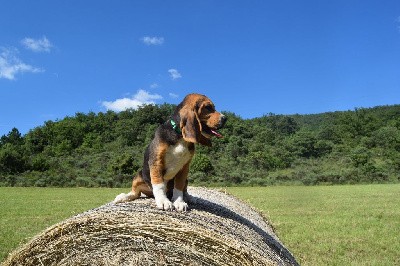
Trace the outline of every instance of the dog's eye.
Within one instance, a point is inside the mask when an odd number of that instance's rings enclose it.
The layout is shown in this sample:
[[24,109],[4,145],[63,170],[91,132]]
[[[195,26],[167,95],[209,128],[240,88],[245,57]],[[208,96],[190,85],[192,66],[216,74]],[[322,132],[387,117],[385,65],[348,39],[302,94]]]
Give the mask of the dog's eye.
[[204,108],[206,111],[211,113],[214,112],[214,107],[211,105],[208,105],[204,106]]
[[211,105],[206,105],[205,107],[205,111],[206,110],[210,112],[214,112],[214,107]]

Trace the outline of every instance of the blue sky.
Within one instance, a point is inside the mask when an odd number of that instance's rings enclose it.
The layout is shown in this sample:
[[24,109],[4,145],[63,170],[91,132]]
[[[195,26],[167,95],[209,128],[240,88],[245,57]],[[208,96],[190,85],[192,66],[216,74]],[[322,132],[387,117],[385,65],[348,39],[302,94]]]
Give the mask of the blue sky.
[[14,126],[24,133],[48,120],[61,119],[79,112],[118,110],[146,103],[178,103],[187,93],[196,92],[208,95],[219,109],[233,112],[244,118],[258,117],[271,112],[277,114],[316,113],[400,103],[400,1],[300,1],[290,0],[276,1],[262,0],[258,1],[206,0],[188,1],[148,0],[144,1],[36,0],[3,0],[0,10],[0,135],[7,134]]

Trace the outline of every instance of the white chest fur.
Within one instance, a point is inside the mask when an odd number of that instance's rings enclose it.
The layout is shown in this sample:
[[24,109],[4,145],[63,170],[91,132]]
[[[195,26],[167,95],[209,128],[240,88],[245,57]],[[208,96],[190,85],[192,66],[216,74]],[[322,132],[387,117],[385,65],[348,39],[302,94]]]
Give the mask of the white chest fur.
[[188,143],[183,140],[180,140],[176,145],[172,146],[169,147],[166,153],[165,158],[165,165],[166,171],[164,176],[164,180],[169,180],[175,177],[175,176],[182,168],[191,158],[192,155],[188,148]]

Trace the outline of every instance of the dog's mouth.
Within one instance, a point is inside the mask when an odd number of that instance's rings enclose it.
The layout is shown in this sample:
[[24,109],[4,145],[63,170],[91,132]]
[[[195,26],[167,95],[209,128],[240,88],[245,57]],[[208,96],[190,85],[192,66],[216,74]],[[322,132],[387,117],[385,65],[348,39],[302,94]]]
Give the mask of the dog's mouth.
[[211,128],[205,125],[203,125],[203,128],[202,133],[205,137],[209,138],[213,136],[218,137],[216,138],[221,138],[224,136],[218,132],[217,129]]

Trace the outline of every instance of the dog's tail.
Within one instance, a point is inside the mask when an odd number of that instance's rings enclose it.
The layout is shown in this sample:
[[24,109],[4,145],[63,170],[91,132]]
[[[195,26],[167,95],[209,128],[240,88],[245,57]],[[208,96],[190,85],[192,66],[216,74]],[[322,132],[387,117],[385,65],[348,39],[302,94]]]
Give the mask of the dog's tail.
[[142,192],[146,196],[150,197],[153,196],[151,188],[145,182],[142,177],[142,171],[139,171],[135,177],[133,178],[132,185],[132,191],[126,194],[127,193],[122,193],[117,196],[116,197],[113,202],[115,203],[119,203],[132,201],[140,197]]
[[132,201],[138,198],[138,196],[134,193],[132,191],[128,193],[122,193],[116,196],[116,197],[113,202],[114,203],[120,203]]

